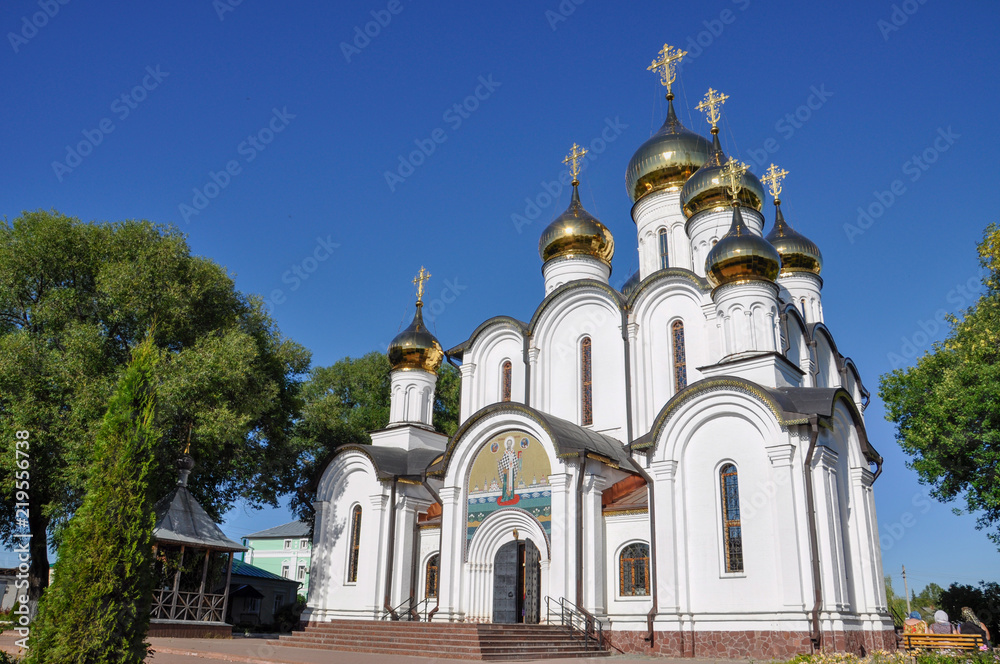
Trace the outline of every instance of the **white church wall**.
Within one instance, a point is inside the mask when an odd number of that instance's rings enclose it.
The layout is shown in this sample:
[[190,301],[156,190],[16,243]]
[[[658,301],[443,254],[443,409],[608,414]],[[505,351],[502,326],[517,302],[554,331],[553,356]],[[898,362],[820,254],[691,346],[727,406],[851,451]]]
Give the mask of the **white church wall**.
[[[419,540],[417,557],[418,563],[417,569],[418,581],[416,588],[416,597],[419,602],[427,599],[427,571],[428,563],[434,555],[439,555],[440,535],[440,527],[420,527],[419,532]],[[427,609],[428,613],[436,604],[435,599],[431,598]]]
[[511,361],[511,401],[523,403],[524,399],[525,371],[523,360],[523,337],[508,327],[497,325],[479,334],[471,347],[465,352],[463,364],[468,361],[476,368],[469,381],[463,380],[462,390],[470,389],[469,402],[469,413],[463,413],[463,418],[484,407],[502,400],[502,367],[505,361]]
[[604,517],[606,540],[604,548],[606,573],[604,577],[607,601],[607,615],[614,629],[641,629],[646,627],[646,617],[652,606],[652,596],[625,596],[621,595],[620,570],[620,557],[623,549],[633,543],[642,543],[648,546],[650,542],[649,513],[638,514],[610,514]]
[[[388,501],[385,489],[377,479],[370,460],[361,452],[344,452],[336,457],[326,469],[317,490],[317,502],[321,507],[317,519],[317,532],[312,564],[308,608],[311,620],[322,620],[337,617],[372,618],[382,603],[378,591],[385,555],[385,527],[383,523],[384,507]],[[356,506],[360,506],[362,515],[359,556],[356,581],[348,581],[352,513]]]
[[836,352],[824,328],[817,328],[814,333],[815,346],[814,351],[817,371],[816,382],[816,387],[829,388],[842,386],[836,363]]
[[624,357],[620,311],[608,294],[582,288],[568,291],[556,301],[551,302],[541,315],[534,329],[534,343],[539,350],[537,362],[532,378],[532,406],[542,411],[578,424],[582,423],[581,375],[580,345],[583,337],[591,337],[592,347],[593,429],[620,439],[625,437]]

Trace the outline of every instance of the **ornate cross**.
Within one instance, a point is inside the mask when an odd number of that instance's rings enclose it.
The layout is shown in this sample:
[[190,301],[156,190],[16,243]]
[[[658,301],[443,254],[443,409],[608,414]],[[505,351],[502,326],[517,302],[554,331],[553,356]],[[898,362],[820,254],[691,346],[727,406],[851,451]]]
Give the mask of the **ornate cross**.
[[578,184],[578,176],[580,172],[580,163],[588,152],[586,149],[583,149],[574,142],[570,154],[565,157],[562,163],[570,165],[570,170],[574,184]]
[[696,106],[698,110],[706,113],[707,118],[713,129],[717,127],[718,122],[720,118],[720,111],[721,107],[729,97],[727,94],[721,93],[710,88],[703,101]]
[[723,177],[729,181],[728,188],[730,194],[733,199],[733,205],[737,204],[737,197],[742,189],[742,176],[748,170],[748,166],[731,157],[722,170]]
[[676,70],[680,62],[687,52],[671,46],[665,43],[663,47],[658,53],[660,59],[654,59],[647,70],[659,72],[661,79],[661,85],[667,87],[668,95],[672,92],[671,88],[676,78]]
[[417,286],[417,304],[422,303],[422,298],[424,291],[424,282],[428,280],[432,275],[422,266],[418,275],[418,276],[413,279],[413,283]]
[[781,182],[788,174],[787,170],[781,169],[772,163],[761,180],[767,185],[771,194],[775,199],[776,204],[778,203],[780,194],[782,189]]

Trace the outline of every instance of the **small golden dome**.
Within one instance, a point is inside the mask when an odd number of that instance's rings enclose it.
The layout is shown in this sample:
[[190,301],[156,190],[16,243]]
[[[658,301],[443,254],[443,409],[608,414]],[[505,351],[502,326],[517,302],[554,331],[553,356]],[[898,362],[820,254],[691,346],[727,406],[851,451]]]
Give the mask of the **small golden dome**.
[[773,245],[781,257],[781,273],[807,272],[819,275],[822,268],[822,254],[818,247],[815,243],[796,231],[785,221],[780,206],[780,200],[776,199],[776,217],[774,226],[765,239]]
[[[722,171],[727,161],[718,138],[718,128],[713,128],[713,147],[711,156],[687,181],[682,190],[680,200],[685,216],[690,218],[699,212],[729,206],[731,202],[727,187],[728,182],[722,175]],[[761,211],[764,197],[763,185],[757,177],[748,170],[741,176],[741,189],[739,193],[740,205]]]
[[571,202],[567,210],[558,217],[543,231],[539,243],[539,254],[544,263],[556,257],[575,255],[583,255],[595,257],[610,266],[614,251],[614,243],[612,235],[608,228],[583,208],[579,198],[578,181],[574,180]]
[[394,337],[388,348],[388,357],[392,370],[412,370],[417,369],[436,374],[444,358],[444,352],[440,343],[427,329],[422,319],[422,302],[418,300],[415,315],[412,324]]
[[675,115],[671,93],[668,97],[668,115],[662,127],[636,150],[629,163],[626,173],[627,193],[634,202],[653,191],[679,189],[711,155],[712,144],[702,136],[685,128]]
[[776,249],[765,239],[751,232],[744,223],[739,205],[733,207],[733,222],[727,234],[715,244],[706,258],[706,275],[710,283],[716,287],[730,283],[742,281],[774,281],[778,275],[781,265],[781,259]]

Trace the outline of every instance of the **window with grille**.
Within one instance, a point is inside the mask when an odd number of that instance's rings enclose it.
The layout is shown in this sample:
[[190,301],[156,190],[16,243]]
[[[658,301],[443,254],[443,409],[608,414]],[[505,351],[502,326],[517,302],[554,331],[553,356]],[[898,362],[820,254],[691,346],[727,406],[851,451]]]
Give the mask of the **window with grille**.
[[426,569],[425,592],[425,597],[432,598],[436,598],[438,594],[439,564],[439,555],[435,553],[428,561]]
[[646,596],[650,594],[649,570],[649,545],[642,543],[636,543],[628,545],[621,551],[619,565],[620,587],[620,596]]
[[658,233],[659,257],[659,265],[660,269],[665,269],[669,267],[668,250],[668,233],[667,229],[660,229]]
[[359,558],[362,510],[360,506],[355,506],[352,513],[352,522],[350,542],[349,560],[347,582],[352,583],[357,582],[357,577]]
[[581,419],[582,425],[593,425],[593,392],[592,369],[592,340],[588,337],[584,337],[581,341]]
[[507,402],[511,401],[512,381],[512,363],[508,360],[503,363],[501,372],[502,376],[501,401]]
[[726,464],[720,471],[722,503],[722,519],[725,565],[726,572],[744,572],[741,526],[737,468],[732,464]]
[[679,392],[687,386],[686,365],[686,349],[683,323],[680,321],[675,321],[671,327],[671,333],[673,353],[673,364],[675,388],[675,392]]

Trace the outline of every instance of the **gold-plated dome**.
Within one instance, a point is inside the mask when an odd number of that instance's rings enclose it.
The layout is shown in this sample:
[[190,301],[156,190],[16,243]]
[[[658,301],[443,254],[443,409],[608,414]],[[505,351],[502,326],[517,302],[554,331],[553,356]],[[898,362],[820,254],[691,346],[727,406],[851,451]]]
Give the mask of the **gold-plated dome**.
[[627,193],[635,202],[652,191],[679,189],[711,155],[712,145],[706,138],[685,128],[678,119],[674,111],[672,94],[668,94],[668,111],[666,120],[660,129],[637,149],[631,159],[626,172]]
[[415,315],[411,324],[394,338],[388,348],[388,357],[392,370],[413,370],[417,369],[436,374],[444,358],[444,352],[440,343],[427,329],[422,319],[422,302],[418,299]]
[[[686,182],[681,192],[680,200],[685,216],[689,218],[702,211],[728,207],[731,201],[727,189],[727,181],[721,173],[727,161],[719,141],[717,128],[712,127],[713,143],[711,156],[703,164]],[[759,179],[748,170],[742,175],[739,195],[740,205],[761,211],[764,197],[764,189]]]
[[614,251],[614,241],[610,230],[583,208],[579,198],[578,181],[574,180],[570,206],[544,230],[539,241],[539,253],[543,262],[562,256],[579,255],[592,256],[610,266]]
[[744,223],[739,205],[734,205],[733,210],[733,222],[727,234],[715,244],[706,258],[706,274],[709,281],[715,287],[730,283],[744,281],[774,281],[778,275],[781,265],[781,259],[776,249],[765,239],[751,232]]
[[781,258],[781,273],[807,272],[819,275],[822,268],[822,253],[815,243],[796,231],[785,221],[780,206],[780,199],[775,199],[776,217],[774,226],[765,239],[774,246]]

